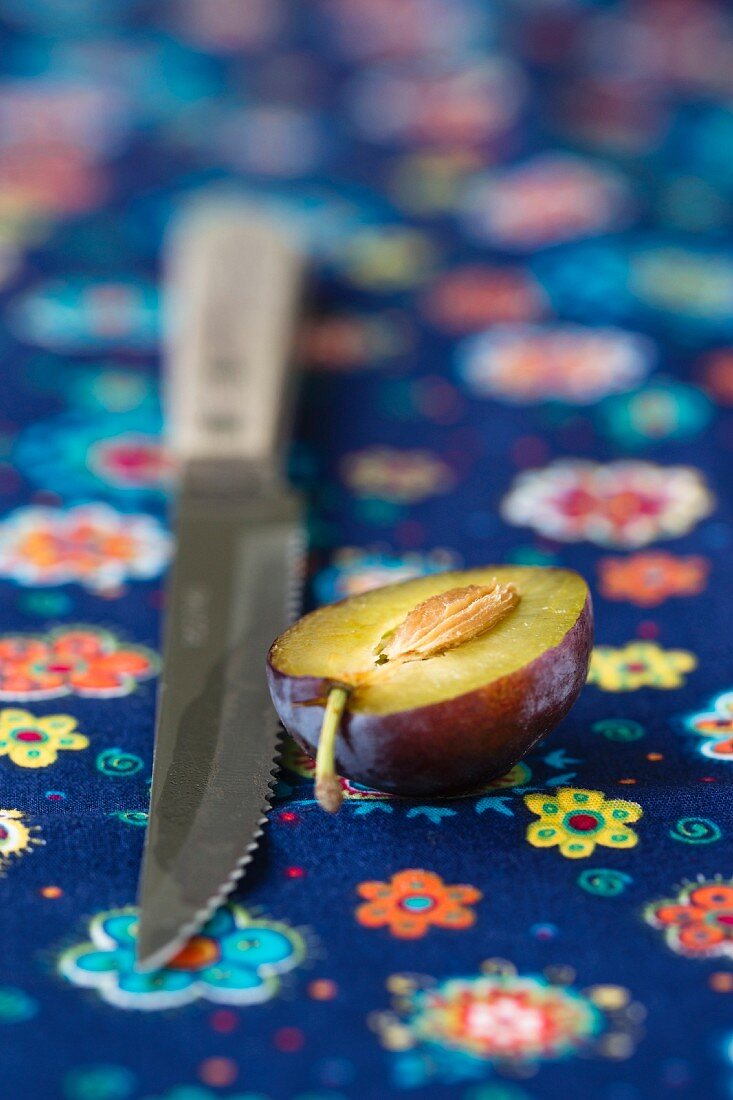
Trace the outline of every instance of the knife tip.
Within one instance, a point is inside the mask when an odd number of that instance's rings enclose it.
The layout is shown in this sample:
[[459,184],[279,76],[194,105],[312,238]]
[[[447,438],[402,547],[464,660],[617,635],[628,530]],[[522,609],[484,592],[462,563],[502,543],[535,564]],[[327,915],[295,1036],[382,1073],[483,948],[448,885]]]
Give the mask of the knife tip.
[[163,969],[182,949],[193,933],[188,931],[172,936],[168,933],[161,937],[160,931],[149,927],[144,921],[140,921],[137,935],[135,969],[140,972],[149,973]]
[[180,950],[180,945],[176,943],[171,944],[167,943],[157,948],[142,947],[138,945],[136,953],[135,970],[144,973],[150,973],[163,969]]

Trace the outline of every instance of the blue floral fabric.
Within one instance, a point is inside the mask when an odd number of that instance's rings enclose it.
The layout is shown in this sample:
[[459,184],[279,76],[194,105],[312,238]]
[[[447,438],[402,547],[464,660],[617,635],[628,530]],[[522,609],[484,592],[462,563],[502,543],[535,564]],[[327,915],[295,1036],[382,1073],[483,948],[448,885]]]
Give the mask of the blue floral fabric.
[[[733,186],[733,14],[724,0],[292,0],[2,0],[0,25],[0,1095],[8,1100],[505,1100],[728,1098],[733,1094],[733,867],[730,860],[733,693],[730,664],[733,254],[730,245]],[[506,775],[468,797],[423,803],[386,796],[345,779],[341,814],[328,818],[313,801],[313,761],[285,740],[280,781],[260,850],[233,897],[161,972],[135,971],[136,887],[147,815],[164,578],[172,547],[167,512],[176,469],[164,441],[159,380],[159,257],[162,234],[176,208],[204,188],[242,195],[279,217],[308,243],[315,294],[298,342],[303,379],[290,476],[308,497],[307,607],[421,574],[481,563],[561,564],[581,571],[592,588],[598,632],[587,687],[564,723]]]

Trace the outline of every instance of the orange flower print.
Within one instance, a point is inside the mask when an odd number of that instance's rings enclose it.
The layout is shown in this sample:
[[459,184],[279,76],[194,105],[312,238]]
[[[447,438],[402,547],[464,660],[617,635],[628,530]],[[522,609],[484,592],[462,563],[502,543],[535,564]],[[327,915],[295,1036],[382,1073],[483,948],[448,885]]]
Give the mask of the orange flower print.
[[474,924],[476,917],[470,905],[481,899],[482,893],[470,885],[446,885],[440,876],[432,872],[416,869],[409,869],[394,874],[389,882],[369,881],[359,884],[357,888],[359,895],[368,900],[357,908],[356,917],[361,925],[371,928],[388,927],[392,935],[401,939],[415,939],[423,937],[431,926],[454,929],[466,929]]
[[674,898],[652,903],[645,909],[645,918],[651,925],[663,931],[668,946],[676,953],[698,958],[721,956],[733,957],[733,880],[717,881],[704,880],[696,884],[686,887]]
[[654,607],[674,596],[692,596],[704,591],[709,570],[709,561],[699,555],[679,557],[665,551],[636,553],[628,558],[608,557],[599,561],[599,581],[601,594],[609,600],[626,600],[640,607]]
[[61,628],[39,636],[17,634],[0,636],[0,699],[18,701],[54,698],[71,694],[87,697],[105,698],[129,694],[139,682],[157,674],[159,662],[156,654],[144,647],[124,645],[110,632],[89,625],[70,628]]
[[0,575],[25,586],[53,586],[76,582],[94,592],[117,593],[126,580],[149,579],[159,575],[167,563],[170,551],[170,536],[154,516],[122,514],[103,504],[87,504],[65,510],[48,507],[26,507],[18,509],[0,524]]

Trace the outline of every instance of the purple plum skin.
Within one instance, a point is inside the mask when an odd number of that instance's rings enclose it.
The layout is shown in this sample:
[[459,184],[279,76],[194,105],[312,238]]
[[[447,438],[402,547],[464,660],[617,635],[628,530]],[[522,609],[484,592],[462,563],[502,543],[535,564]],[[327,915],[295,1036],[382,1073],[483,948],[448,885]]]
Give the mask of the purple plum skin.
[[[345,711],[336,744],[336,773],[362,785],[402,796],[436,797],[472,791],[507,773],[530,749],[565,717],[585,685],[593,642],[593,616],[589,595],[577,620],[560,642],[515,672],[453,699],[403,711],[378,715]],[[274,666],[271,652],[268,656],[267,674],[272,699],[282,723],[306,753],[316,755],[327,695],[333,683],[322,678],[285,675]]]

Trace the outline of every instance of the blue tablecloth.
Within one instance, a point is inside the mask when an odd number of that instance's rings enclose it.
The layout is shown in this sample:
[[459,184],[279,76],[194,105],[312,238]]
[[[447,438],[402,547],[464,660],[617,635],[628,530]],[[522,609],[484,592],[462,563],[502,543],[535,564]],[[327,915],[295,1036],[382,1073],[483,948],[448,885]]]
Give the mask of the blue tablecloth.
[[[3,0],[0,99],[0,1095],[7,1100],[384,1100],[394,1097],[526,1100],[730,1097],[733,1089],[733,871],[730,858],[733,689],[730,671],[733,256],[729,247],[733,190],[733,21],[723,1],[433,0]],[[305,374],[291,477],[309,494],[309,605],[462,562],[560,563],[581,570],[593,588],[598,633],[589,684],[569,718],[508,775],[473,797],[421,804],[347,785],[344,810],[331,820],[312,802],[312,762],[287,746],[277,798],[255,864],[231,902],[168,968],[150,978],[134,972],[135,896],[148,799],[163,578],[171,547],[165,512],[173,468],[160,439],[157,266],[162,232],[178,202],[207,186],[250,196],[305,236],[312,252],[316,295],[300,344]]]

